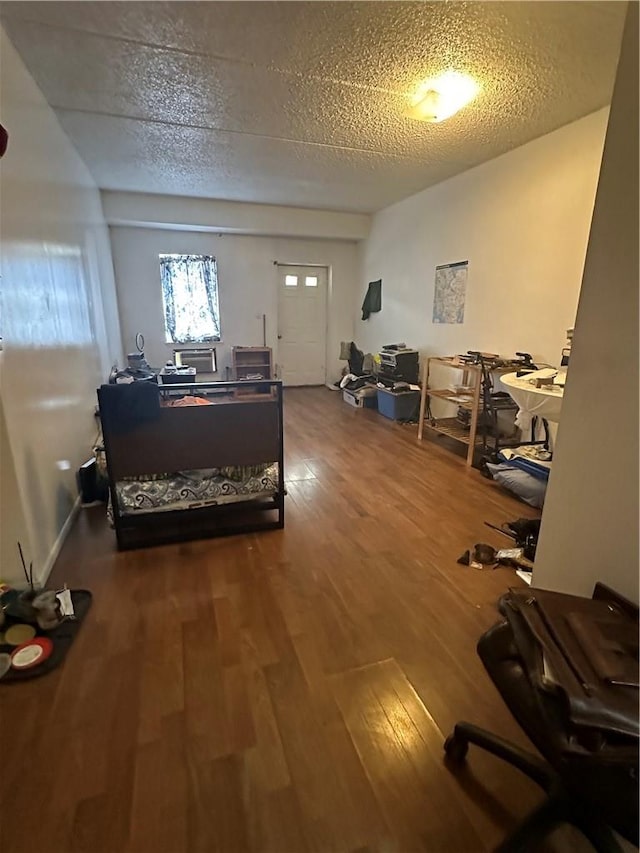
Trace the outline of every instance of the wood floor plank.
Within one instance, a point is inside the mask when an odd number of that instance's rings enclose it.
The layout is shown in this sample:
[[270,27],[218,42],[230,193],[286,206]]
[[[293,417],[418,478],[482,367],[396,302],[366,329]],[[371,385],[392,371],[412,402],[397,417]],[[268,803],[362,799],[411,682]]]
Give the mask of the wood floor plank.
[[[415,427],[398,425],[371,411],[353,409],[326,388],[285,391],[286,529],[118,553],[102,508],[83,510],[58,559],[49,584],[91,588],[95,601],[63,667],[44,678],[1,687],[2,769],[0,780],[3,849],[16,853],[190,853],[197,851],[264,853],[397,853],[455,851],[473,853],[492,848],[541,797],[537,789],[510,767],[474,749],[466,771],[454,776],[442,762],[442,738],[457,720],[465,717],[526,745],[526,740],[487,677],[474,649],[479,635],[495,621],[498,596],[520,582],[508,568],[480,573],[455,562],[476,541],[504,546],[508,540],[483,525],[536,515],[435,441],[417,442]],[[551,844],[555,851],[582,850],[574,834],[563,832]]]
[[228,755],[209,762],[189,762],[187,821],[188,833],[188,849],[197,853],[228,853],[232,851],[244,851],[248,849],[247,829],[243,803],[242,764],[240,756]]
[[265,853],[294,853],[294,851],[310,850],[315,849],[306,836],[298,802],[293,787],[287,787],[269,793],[260,814],[263,831],[262,839],[253,845],[253,849],[261,850]]
[[140,745],[136,752],[134,782],[127,853],[170,853],[187,849],[188,827],[188,776],[185,745],[185,722],[183,713],[177,713],[166,717],[162,720],[160,736],[158,740]]
[[255,747],[248,750],[245,755],[251,767],[251,775],[259,790],[266,792],[278,791],[290,787],[291,780],[283,749],[280,731],[276,719],[263,667],[250,635],[243,633],[242,640],[242,663],[255,734]]
[[386,819],[407,850],[433,850],[452,851],[485,849],[461,806],[461,800],[454,780],[442,774],[442,760],[434,756],[434,746],[442,742],[442,735],[416,697],[409,703],[406,696],[412,692],[395,660],[388,660],[334,677],[332,683],[337,701]]
[[326,745],[333,766],[339,769],[343,785],[344,806],[348,811],[354,834],[363,841],[388,837],[388,828],[383,816],[377,808],[372,788],[332,691],[330,681],[325,672],[319,648],[313,635],[305,634],[294,638],[296,653],[304,675],[312,706],[325,737]]
[[183,623],[184,674],[186,736],[197,744],[200,758],[203,762],[228,755],[232,752],[230,729],[225,700],[222,672],[217,655],[213,608],[209,612],[204,611],[198,621]]
[[236,665],[222,668],[222,677],[229,742],[229,751],[233,754],[239,754],[252,747],[256,744],[256,735],[252,708],[250,702],[245,673],[240,663]]
[[327,741],[327,734],[319,719],[297,658],[295,655],[266,668],[266,678],[281,736],[285,755],[300,808],[305,834],[312,849],[327,850],[347,850],[362,843],[361,834],[349,810],[345,790],[346,783],[340,767],[333,763]]

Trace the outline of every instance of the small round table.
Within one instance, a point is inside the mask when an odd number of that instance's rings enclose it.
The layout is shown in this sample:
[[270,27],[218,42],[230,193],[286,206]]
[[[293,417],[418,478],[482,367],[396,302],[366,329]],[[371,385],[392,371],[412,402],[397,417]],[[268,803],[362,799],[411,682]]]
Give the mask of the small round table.
[[564,386],[556,385],[549,385],[538,388],[531,384],[527,375],[520,377],[514,372],[502,376],[500,380],[505,389],[519,407],[515,422],[523,433],[530,431],[534,417],[554,423],[559,423],[563,397]]

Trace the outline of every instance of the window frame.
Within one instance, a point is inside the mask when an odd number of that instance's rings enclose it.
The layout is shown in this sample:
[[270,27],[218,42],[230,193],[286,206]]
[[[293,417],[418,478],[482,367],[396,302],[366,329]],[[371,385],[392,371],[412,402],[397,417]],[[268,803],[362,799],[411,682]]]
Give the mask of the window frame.
[[[203,253],[189,253],[165,252],[158,255],[163,315],[164,337],[166,345],[182,347],[194,347],[198,345],[209,345],[222,343],[222,327],[220,301],[220,292],[217,260],[214,255]],[[204,282],[205,298],[208,303],[207,307],[215,329],[216,325],[218,331],[210,335],[181,335],[171,331],[169,318],[176,315],[176,305],[180,306],[180,301],[171,285],[166,279],[164,265],[168,266],[171,259],[181,260],[188,265],[189,260],[196,261],[201,264],[207,263],[213,265],[208,274],[214,273],[212,277],[214,282],[213,294],[209,293],[209,287]],[[173,301],[170,308],[167,303],[169,297]]]

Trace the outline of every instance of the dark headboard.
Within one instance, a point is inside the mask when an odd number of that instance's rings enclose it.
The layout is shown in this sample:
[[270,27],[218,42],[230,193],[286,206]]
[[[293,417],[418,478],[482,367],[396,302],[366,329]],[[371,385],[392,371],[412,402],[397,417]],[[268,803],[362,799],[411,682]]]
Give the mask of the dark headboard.
[[161,408],[154,418],[124,430],[116,429],[110,410],[110,396],[98,390],[103,427],[103,434],[110,475],[115,480],[145,474],[171,473],[182,470],[238,465],[249,465],[281,460],[281,385],[277,383],[273,394],[263,394],[261,399],[223,398],[209,405]]

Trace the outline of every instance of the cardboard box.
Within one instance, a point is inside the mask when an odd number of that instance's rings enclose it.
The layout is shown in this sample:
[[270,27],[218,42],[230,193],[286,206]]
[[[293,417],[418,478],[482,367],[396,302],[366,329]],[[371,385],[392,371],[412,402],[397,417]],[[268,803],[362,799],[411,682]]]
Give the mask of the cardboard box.
[[377,408],[377,389],[372,386],[366,386],[354,391],[350,391],[346,389],[343,390],[343,400],[350,405],[356,408]]

